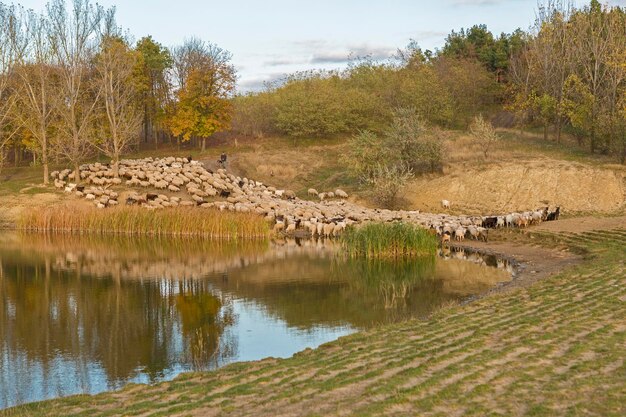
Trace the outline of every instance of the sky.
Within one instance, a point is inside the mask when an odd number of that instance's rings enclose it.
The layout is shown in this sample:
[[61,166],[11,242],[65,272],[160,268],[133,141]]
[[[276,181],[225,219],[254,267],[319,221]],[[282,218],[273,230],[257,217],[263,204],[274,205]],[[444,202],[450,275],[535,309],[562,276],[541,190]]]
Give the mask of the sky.
[[[415,39],[423,50],[443,47],[446,35],[452,31],[470,27],[476,24],[485,24],[495,34],[530,28],[536,16],[537,0],[312,0],[306,1],[294,0],[99,0],[106,7],[115,6],[118,23],[137,39],[149,35],[165,46],[174,46],[193,36],[215,43],[233,54],[232,61],[238,71],[238,90],[244,92],[262,89],[264,82],[279,79],[285,74],[312,69],[336,69],[345,68],[351,56],[370,56],[375,59],[386,59]],[[47,0],[17,0],[23,6],[41,11]],[[608,4],[626,6],[626,0],[604,0]],[[587,0],[575,0],[576,5],[588,4]],[[16,0],[0,0],[9,3]]]

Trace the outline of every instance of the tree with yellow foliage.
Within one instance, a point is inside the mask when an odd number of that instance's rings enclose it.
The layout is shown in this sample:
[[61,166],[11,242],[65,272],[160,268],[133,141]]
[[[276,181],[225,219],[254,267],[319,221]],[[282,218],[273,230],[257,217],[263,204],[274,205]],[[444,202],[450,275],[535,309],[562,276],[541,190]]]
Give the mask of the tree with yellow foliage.
[[234,67],[230,64],[231,54],[215,45],[192,38],[181,47],[174,50],[174,58],[178,87],[176,94],[176,100],[171,111],[169,119],[169,126],[172,134],[186,141],[196,138],[202,139],[202,151],[206,146],[206,139],[215,133],[229,128],[232,115],[232,107],[230,99],[234,93],[236,79]]

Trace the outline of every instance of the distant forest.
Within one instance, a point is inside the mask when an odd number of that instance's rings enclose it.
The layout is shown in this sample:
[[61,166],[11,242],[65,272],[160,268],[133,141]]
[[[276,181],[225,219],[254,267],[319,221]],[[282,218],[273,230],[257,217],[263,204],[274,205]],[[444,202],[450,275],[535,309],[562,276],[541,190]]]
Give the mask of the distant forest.
[[60,160],[75,167],[96,154],[108,156],[115,164],[124,154],[141,146],[188,142],[201,148],[219,131],[259,137],[324,138],[385,131],[393,122],[396,112],[411,109],[426,125],[447,129],[466,129],[478,114],[501,127],[538,129],[546,140],[561,141],[564,134],[574,138],[591,153],[614,155],[619,162],[626,163],[626,8],[606,6],[595,0],[581,9],[562,1],[550,0],[540,5],[533,28],[495,35],[483,24],[449,33],[442,48],[435,51],[422,50],[414,41],[397,52],[395,58],[382,62],[366,57],[355,57],[346,69],[338,71],[309,71],[288,75],[259,92],[238,95],[231,53],[210,42],[193,38],[169,49],[148,35],[132,43],[126,31],[115,23],[115,9],[106,9],[88,0],[52,0],[41,13],[0,2],[0,162],[43,164],[46,183],[49,163]]

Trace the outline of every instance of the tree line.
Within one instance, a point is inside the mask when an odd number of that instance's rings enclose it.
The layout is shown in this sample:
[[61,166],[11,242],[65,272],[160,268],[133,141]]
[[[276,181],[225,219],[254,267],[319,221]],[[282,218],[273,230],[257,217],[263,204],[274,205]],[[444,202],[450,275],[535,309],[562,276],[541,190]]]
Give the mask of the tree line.
[[511,60],[512,102],[508,103],[517,116],[520,125],[534,121],[542,125],[545,139],[549,138],[549,128],[553,127],[555,141],[560,142],[564,128],[573,134],[581,145],[586,144],[592,153],[615,154],[623,165],[626,161],[626,8],[602,6],[598,0],[592,0],[589,5],[579,9],[574,8],[572,4],[556,0],[551,0],[540,8],[535,27],[527,36],[524,48]]
[[279,82],[267,85],[262,92],[239,95],[234,98],[233,129],[241,133],[257,136],[286,135],[294,137],[323,137],[341,134],[354,135],[364,131],[380,133],[395,122],[393,116],[400,109],[412,108],[422,121],[431,126],[466,129],[477,115],[509,114],[507,126],[542,129],[546,141],[552,136],[559,143],[564,132],[572,135],[591,152],[616,155],[622,163],[626,163],[626,9],[616,6],[602,6],[598,0],[592,0],[588,6],[577,8],[565,0],[547,0],[539,4],[536,22],[529,31],[518,30],[496,36],[483,24],[449,34],[442,49],[424,52],[413,42],[389,61],[380,62],[364,57],[356,59],[343,71],[311,71],[289,75]]
[[[477,115],[509,114],[520,128],[542,128],[545,139],[560,142],[564,133],[570,134],[591,152],[613,155],[626,164],[626,9],[602,5],[596,0],[579,9],[564,0],[547,0],[539,5],[536,22],[529,31],[518,30],[496,36],[482,24],[448,34],[441,50],[423,50],[413,41],[390,61],[376,61],[367,56],[354,58],[344,70],[299,72],[267,85],[260,93],[236,94],[236,74],[229,52],[212,43],[193,38],[169,49],[148,36],[135,41],[115,23],[115,9],[106,9],[87,0],[52,0],[41,13],[0,3],[0,167],[12,148],[16,162],[26,153],[44,167],[44,183],[50,162],[61,160],[77,168],[82,161],[98,152],[115,161],[140,142],[156,145],[165,141],[190,141],[203,148],[214,133],[227,130],[256,137],[279,135],[294,137],[360,136],[353,143],[375,141],[388,143],[399,113],[420,119],[421,132],[435,128],[468,129]],[[435,133],[418,147],[427,153],[418,155],[420,169],[435,170],[440,152]]]
[[44,184],[48,183],[48,168],[51,161],[67,161],[77,173],[80,164],[96,153],[105,155],[112,160],[115,174],[121,156],[142,139],[146,142],[170,139],[203,141],[215,132],[228,128],[231,116],[231,100],[235,87],[235,72],[229,52],[214,44],[193,38],[170,50],[147,36],[134,43],[126,32],[116,24],[114,7],[107,9],[88,0],[52,0],[41,13],[14,5],[0,4],[0,168],[6,159],[8,148],[14,148],[16,161],[23,150],[27,150],[44,168]]

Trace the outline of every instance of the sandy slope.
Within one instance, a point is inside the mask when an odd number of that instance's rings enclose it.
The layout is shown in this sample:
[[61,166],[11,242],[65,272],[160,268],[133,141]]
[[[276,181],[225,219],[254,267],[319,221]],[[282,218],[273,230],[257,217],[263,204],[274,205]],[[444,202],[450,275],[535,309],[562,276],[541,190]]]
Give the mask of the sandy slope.
[[440,199],[447,199],[453,202],[453,210],[476,212],[504,212],[531,209],[548,204],[552,206],[559,205],[567,212],[587,211],[608,212],[618,211],[626,207],[626,171],[617,167],[613,169],[597,167],[572,162],[546,159],[518,162],[513,161],[481,168],[457,169],[446,175],[433,178],[421,178],[414,181],[406,188],[405,196],[413,207],[426,211],[439,209]]

